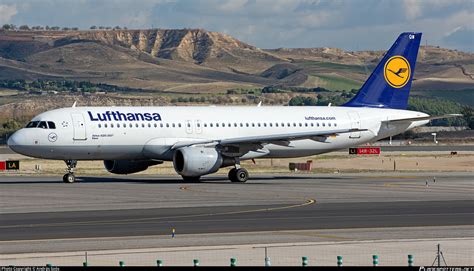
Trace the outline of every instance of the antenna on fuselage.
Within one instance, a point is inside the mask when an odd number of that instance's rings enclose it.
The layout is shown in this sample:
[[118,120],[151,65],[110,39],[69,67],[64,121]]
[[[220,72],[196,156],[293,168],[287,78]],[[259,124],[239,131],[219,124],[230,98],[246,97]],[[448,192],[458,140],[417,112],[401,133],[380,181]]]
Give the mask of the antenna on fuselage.
[[77,101],[75,101],[72,106],[72,108],[75,108],[77,103]]
[[260,101],[257,106],[257,107],[261,107],[262,103],[262,101]]

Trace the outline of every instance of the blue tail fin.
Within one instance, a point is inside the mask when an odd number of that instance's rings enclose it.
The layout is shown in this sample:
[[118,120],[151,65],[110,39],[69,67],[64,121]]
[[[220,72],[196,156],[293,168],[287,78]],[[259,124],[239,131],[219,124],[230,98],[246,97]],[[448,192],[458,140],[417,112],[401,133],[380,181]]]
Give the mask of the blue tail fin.
[[343,106],[354,107],[372,107],[401,109],[406,109],[408,101],[409,92],[411,87],[418,51],[421,39],[421,33],[402,33],[395,42],[379,63],[373,72],[355,96]]

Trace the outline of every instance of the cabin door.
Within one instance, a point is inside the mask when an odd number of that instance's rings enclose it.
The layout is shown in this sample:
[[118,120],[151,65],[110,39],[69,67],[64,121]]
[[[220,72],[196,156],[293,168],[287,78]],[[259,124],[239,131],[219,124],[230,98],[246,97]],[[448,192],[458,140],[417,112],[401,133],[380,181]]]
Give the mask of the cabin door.
[[[351,129],[359,129],[361,128],[361,124],[359,114],[356,112],[353,111],[348,113],[350,119],[351,125]],[[350,138],[352,138],[356,139],[361,137],[360,132],[353,132],[351,133],[350,134]]]
[[85,121],[83,115],[80,113],[73,113],[75,114],[71,114],[73,122],[73,139],[76,140],[87,140],[86,131]]

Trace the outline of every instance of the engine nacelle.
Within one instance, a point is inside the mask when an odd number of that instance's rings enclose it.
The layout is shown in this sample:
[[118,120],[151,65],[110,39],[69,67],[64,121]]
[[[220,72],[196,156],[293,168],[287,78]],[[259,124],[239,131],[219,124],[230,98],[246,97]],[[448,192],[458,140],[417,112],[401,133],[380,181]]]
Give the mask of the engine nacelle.
[[233,160],[229,158],[224,159],[220,153],[214,148],[198,147],[189,146],[191,147],[184,147],[179,149],[174,152],[173,160],[173,164],[175,169],[178,174],[185,176],[191,177],[195,177],[210,174],[216,172],[221,167],[227,166],[233,164]]
[[141,160],[104,160],[104,165],[107,171],[111,173],[118,174],[129,174],[138,172],[146,170],[148,167],[154,165],[162,163],[161,161]]

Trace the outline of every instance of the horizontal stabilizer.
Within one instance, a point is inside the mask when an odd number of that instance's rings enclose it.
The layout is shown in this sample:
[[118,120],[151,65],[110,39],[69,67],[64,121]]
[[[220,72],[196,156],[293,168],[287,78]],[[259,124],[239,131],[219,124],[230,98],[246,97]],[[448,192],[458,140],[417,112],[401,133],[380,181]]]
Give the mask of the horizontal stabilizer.
[[388,123],[394,123],[407,122],[411,122],[427,120],[432,120],[450,118],[457,117],[461,117],[464,115],[460,114],[444,114],[446,115],[428,116],[419,117],[409,118],[399,119],[383,121],[383,122]]

